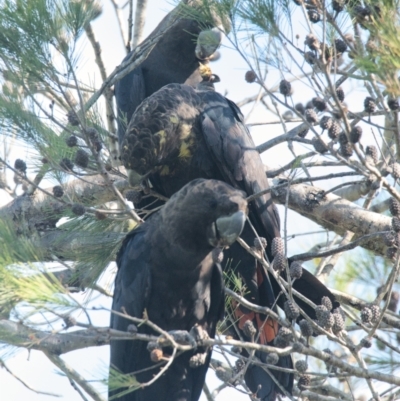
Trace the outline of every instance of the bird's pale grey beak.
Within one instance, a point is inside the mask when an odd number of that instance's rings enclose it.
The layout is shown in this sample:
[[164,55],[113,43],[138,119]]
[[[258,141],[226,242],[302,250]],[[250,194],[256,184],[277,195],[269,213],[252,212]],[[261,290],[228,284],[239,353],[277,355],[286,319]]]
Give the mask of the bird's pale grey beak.
[[201,60],[205,60],[209,58],[213,55],[220,45],[222,40],[222,33],[219,28],[212,28],[211,30],[207,30],[200,32],[197,41],[195,52],[196,57]]
[[242,231],[246,220],[246,216],[243,211],[239,211],[229,216],[225,216],[218,218],[212,226],[212,233],[209,241],[212,246],[217,246],[222,247],[231,245],[238,238]]
[[144,180],[145,176],[142,176],[135,171],[133,170],[127,169],[127,173],[129,185],[132,187],[136,187],[140,185],[143,180]]

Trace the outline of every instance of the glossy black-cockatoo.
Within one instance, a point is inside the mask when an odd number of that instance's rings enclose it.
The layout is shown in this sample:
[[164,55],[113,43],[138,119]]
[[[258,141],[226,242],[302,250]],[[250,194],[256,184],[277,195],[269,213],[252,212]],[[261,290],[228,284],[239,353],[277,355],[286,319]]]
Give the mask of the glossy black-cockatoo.
[[[152,40],[172,24],[163,34],[144,61],[115,84],[115,93],[118,115],[118,138],[121,145],[128,124],[135,110],[143,100],[164,86],[171,83],[184,83],[194,86],[201,81],[201,69],[215,52],[219,46],[222,39],[222,32],[223,28],[221,20],[217,15],[212,15],[212,23],[202,23],[198,18],[187,16],[187,10],[180,5],[166,16],[146,40]],[[196,0],[188,2],[196,8]],[[132,54],[128,54],[123,61],[127,60]],[[225,25],[230,24],[225,21]]]
[[[121,150],[122,161],[128,172],[130,182],[133,186],[142,182],[146,178],[157,192],[168,197],[177,191],[189,181],[198,177],[220,179],[251,195],[268,188],[268,182],[260,156],[245,125],[239,108],[230,100],[202,85],[197,89],[184,85],[172,84],[166,86],[145,100],[137,109],[130,122]],[[233,270],[243,278],[248,292],[246,296],[249,300],[259,305],[273,307],[276,299],[281,307],[286,298],[280,294],[280,287],[274,278],[266,273],[258,262],[236,242],[224,254],[223,268]],[[249,219],[252,225],[246,224],[241,236],[248,244],[252,244],[256,235],[266,238],[268,244],[266,251],[268,259],[272,260],[271,246],[273,238],[280,236],[279,215],[268,193],[257,198],[249,204]],[[260,366],[251,365],[245,377],[247,385],[263,401],[273,401],[281,390]],[[258,342],[271,344],[277,334],[278,327],[277,322],[239,307],[236,316],[240,330],[248,319],[252,320],[259,331]],[[320,305],[322,296],[327,296],[338,306],[329,290],[304,268],[302,277],[294,282],[293,287],[315,303]],[[274,375],[285,389],[290,393],[293,383],[293,375],[276,370]],[[315,311],[306,303],[296,298],[297,303],[310,317],[315,318]],[[279,363],[281,367],[291,368],[292,364],[290,357],[281,357]],[[267,355],[261,353],[255,353],[264,362]],[[241,336],[248,340],[245,333],[241,330]]]
[[[196,333],[207,333],[212,339],[215,335],[217,322],[224,316],[224,295],[222,270],[212,251],[232,244],[240,234],[245,222],[247,210],[246,194],[220,181],[199,179],[192,181],[174,194],[161,210],[127,235],[117,257],[118,272],[116,277],[112,310],[142,319],[144,315],[164,331],[191,331],[194,327]],[[162,376],[151,385],[117,398],[122,401],[197,401],[200,397],[212,351],[198,347],[176,357],[172,364]],[[148,383],[162,368],[153,362],[145,341],[111,340],[111,367],[125,374],[132,374],[141,383]],[[126,332],[132,321],[118,314],[112,314],[110,328]],[[139,333],[160,335],[144,324],[137,326]],[[196,360],[195,367],[191,367],[191,358],[202,356]],[[128,389],[122,388],[109,393],[115,395]],[[166,358],[168,353],[168,349],[163,353]]]

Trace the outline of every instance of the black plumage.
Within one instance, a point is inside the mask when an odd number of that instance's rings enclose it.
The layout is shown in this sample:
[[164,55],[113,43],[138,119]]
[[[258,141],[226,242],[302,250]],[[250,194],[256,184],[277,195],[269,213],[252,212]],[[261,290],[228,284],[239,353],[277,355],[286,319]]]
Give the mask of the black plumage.
[[[213,261],[213,249],[230,245],[239,235],[244,225],[247,208],[245,194],[220,181],[199,179],[192,181],[172,196],[162,209],[138,228],[128,234],[117,256],[118,273],[116,278],[112,310],[119,312],[124,312],[133,317],[142,318],[145,311],[150,321],[166,331],[179,330],[190,331],[194,326],[202,328],[210,337],[214,337],[218,320],[223,317],[224,305],[223,281],[221,267]],[[194,351],[189,351],[179,355],[165,373],[153,384],[120,397],[120,401],[195,401],[199,399],[212,352],[199,347]],[[111,367],[123,373],[132,373],[141,384],[150,381],[161,368],[151,361],[146,341],[111,340]],[[112,329],[127,331],[131,321],[117,314],[112,314],[110,325]],[[199,353],[206,353],[205,363],[195,367],[189,367],[190,358]],[[144,324],[137,327],[139,333],[158,334]],[[110,391],[110,396],[127,389]],[[168,348],[163,354],[168,354]]]
[[[268,182],[260,156],[245,125],[240,109],[232,102],[221,95],[211,90],[196,90],[186,85],[171,84],[166,86],[145,100],[139,107],[131,119],[121,151],[122,161],[127,169],[131,185],[137,185],[147,177],[155,190],[165,196],[170,196],[189,181],[196,178],[210,178],[222,180],[250,195],[268,188]],[[256,304],[272,307],[280,290],[278,283],[268,275],[249,253],[235,243],[224,254],[223,266],[228,266],[242,277],[248,290],[247,298]],[[271,246],[273,238],[280,236],[279,227],[279,215],[268,193],[257,198],[249,204],[249,218],[252,225],[246,224],[241,236],[248,244],[252,244],[256,233],[267,240],[266,255],[272,261]],[[277,324],[264,316],[250,312],[244,308],[239,306],[235,311],[241,336],[247,338],[242,330],[246,320],[252,320],[260,332],[259,343],[271,343],[275,338],[278,328]],[[252,391],[256,392],[262,401],[273,400],[280,391],[264,370],[253,365],[247,370],[246,381]],[[318,305],[322,297],[326,295],[335,300],[329,290],[304,268],[302,277],[295,281],[294,288],[299,291]],[[292,390],[293,376],[276,370],[275,376],[288,392]],[[300,306],[310,317],[315,318],[315,311],[301,300],[295,299]],[[291,368],[292,364],[290,357],[281,357],[278,365]],[[284,297],[280,296],[277,303],[283,307]],[[260,359],[265,360],[266,355],[256,354]]]
[[[118,113],[118,138],[121,145],[125,133],[126,127],[136,109],[143,100],[164,86],[171,83],[184,83],[194,86],[201,81],[201,69],[207,65],[209,59],[214,53],[218,47],[222,38],[222,34],[219,29],[215,27],[205,31],[205,24],[196,19],[184,16],[184,11],[182,7],[178,6],[166,16],[149,36],[148,40],[155,38],[176,18],[178,19],[161,37],[144,61],[115,84],[115,95]],[[128,60],[132,53],[129,53],[123,61]],[[215,18],[215,25],[220,24],[219,19]]]

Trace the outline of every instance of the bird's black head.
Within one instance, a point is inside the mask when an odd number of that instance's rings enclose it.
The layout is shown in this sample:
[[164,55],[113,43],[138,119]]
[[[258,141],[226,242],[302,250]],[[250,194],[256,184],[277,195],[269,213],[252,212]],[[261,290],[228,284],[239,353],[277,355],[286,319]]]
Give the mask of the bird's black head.
[[198,179],[192,181],[171,197],[161,212],[163,223],[169,227],[169,232],[173,234],[177,242],[184,243],[185,247],[200,248],[225,247],[231,245],[241,233],[245,222],[247,211],[247,204],[245,193],[232,187],[224,182],[213,180]]

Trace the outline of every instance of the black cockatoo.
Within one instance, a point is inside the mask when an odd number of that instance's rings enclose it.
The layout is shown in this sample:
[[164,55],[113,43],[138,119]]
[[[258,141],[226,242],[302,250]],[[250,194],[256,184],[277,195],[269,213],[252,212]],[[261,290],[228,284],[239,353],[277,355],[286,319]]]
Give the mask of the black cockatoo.
[[[121,145],[127,125],[136,109],[143,100],[164,86],[171,83],[184,83],[194,86],[202,80],[201,70],[218,48],[222,39],[222,33],[224,29],[221,19],[216,15],[212,15],[212,23],[203,23],[197,18],[187,16],[187,9],[179,5],[164,18],[146,40],[151,40],[162,32],[171,22],[175,21],[159,40],[144,61],[115,84],[115,93],[118,115],[118,138]],[[198,1],[193,0],[189,2],[196,9]],[[224,22],[225,27],[229,30],[229,22]],[[132,55],[128,54],[123,62]]]
[[[117,256],[118,271],[115,284],[112,310],[142,319],[144,312],[150,321],[165,331],[191,331],[194,327],[198,334],[200,329],[210,337],[214,337],[218,320],[223,317],[224,305],[223,276],[221,268],[212,251],[232,244],[240,234],[244,226],[247,210],[246,194],[220,181],[199,179],[192,181],[174,194],[161,210],[127,235]],[[197,401],[200,397],[212,351],[198,347],[196,350],[185,352],[177,357],[165,373],[151,385],[128,393],[116,399],[123,401]],[[111,340],[111,367],[125,374],[130,373],[141,383],[149,382],[160,369],[151,359],[146,341]],[[111,314],[111,329],[127,331],[132,322],[121,315]],[[139,333],[160,335],[143,323],[138,326]],[[110,396],[126,390],[122,388],[110,392]],[[190,358],[197,357],[194,368]]]
[[[150,182],[154,190],[165,196],[170,196],[191,180],[199,177],[223,180],[238,189],[245,191],[247,195],[252,195],[268,188],[268,182],[260,156],[244,123],[242,114],[235,104],[206,85],[201,85],[196,89],[186,85],[171,84],[166,86],[148,98],[138,107],[129,124],[121,150],[121,157],[124,165],[127,169],[131,185],[137,185],[146,179]],[[285,297],[279,296],[280,288],[278,284],[247,251],[235,243],[225,253],[223,265],[225,269],[230,269],[242,276],[248,291],[246,296],[250,301],[263,306],[274,307],[276,301],[282,308]],[[252,244],[256,235],[266,238],[267,244],[266,252],[268,259],[272,260],[271,245],[274,238],[280,236],[279,215],[268,193],[257,198],[249,204],[249,219],[252,225],[246,224],[241,236],[248,244]],[[251,365],[245,377],[249,387],[263,401],[273,401],[281,391],[268,374],[259,366]],[[322,296],[328,296],[336,308],[338,305],[330,291],[310,273],[303,269],[303,276],[294,282],[293,287],[315,303],[320,305]],[[259,342],[271,344],[277,334],[278,323],[240,307],[236,313],[240,330],[247,319],[251,319],[259,330]],[[274,375],[285,389],[290,393],[293,383],[293,375],[276,370]],[[297,303],[310,317],[315,318],[315,311],[307,304],[296,298]],[[292,366],[291,357],[280,357],[279,366],[288,368]],[[259,358],[265,362],[266,355],[256,353]],[[241,335],[244,339],[248,339],[242,330]]]

